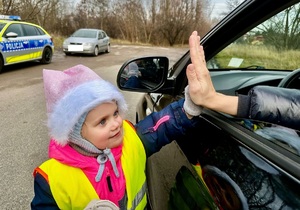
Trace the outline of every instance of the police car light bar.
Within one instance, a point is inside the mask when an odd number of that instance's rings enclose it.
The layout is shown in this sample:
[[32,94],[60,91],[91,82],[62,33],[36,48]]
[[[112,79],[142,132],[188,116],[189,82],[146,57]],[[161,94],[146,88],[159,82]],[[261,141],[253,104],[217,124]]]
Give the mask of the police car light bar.
[[10,15],[0,15],[0,19],[9,20],[21,20],[21,17],[20,16]]

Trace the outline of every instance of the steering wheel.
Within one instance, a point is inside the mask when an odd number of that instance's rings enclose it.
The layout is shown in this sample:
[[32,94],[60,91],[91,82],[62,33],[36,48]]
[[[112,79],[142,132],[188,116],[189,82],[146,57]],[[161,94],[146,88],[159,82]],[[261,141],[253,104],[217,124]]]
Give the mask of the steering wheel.
[[298,69],[297,69],[288,74],[285,78],[284,77],[278,85],[278,87],[289,88],[290,86],[294,81],[299,79],[300,75],[300,68]]

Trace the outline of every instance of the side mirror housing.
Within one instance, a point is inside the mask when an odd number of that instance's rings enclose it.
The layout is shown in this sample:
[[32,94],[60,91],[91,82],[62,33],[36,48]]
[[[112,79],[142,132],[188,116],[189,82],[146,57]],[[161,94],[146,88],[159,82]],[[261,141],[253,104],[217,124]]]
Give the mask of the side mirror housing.
[[8,38],[14,38],[18,37],[18,34],[13,32],[10,32],[6,34],[5,37]]

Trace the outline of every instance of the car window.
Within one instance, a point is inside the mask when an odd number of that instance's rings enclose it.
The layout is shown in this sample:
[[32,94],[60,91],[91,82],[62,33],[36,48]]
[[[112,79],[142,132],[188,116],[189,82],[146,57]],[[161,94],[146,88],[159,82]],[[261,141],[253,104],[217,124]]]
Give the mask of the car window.
[[[300,42],[299,38],[300,32],[300,21],[299,17],[300,7],[300,3],[297,3],[261,23],[244,34],[230,44],[207,62],[207,66],[213,75],[215,70],[254,70],[258,71],[266,69],[270,75],[274,72],[280,70],[286,70],[290,71],[300,68],[299,57],[300,59]],[[238,123],[262,137],[264,143],[276,150],[283,150],[294,155],[300,156],[300,132],[286,127],[268,123],[245,119],[240,121],[239,118]],[[239,87],[238,93],[247,94],[250,86]],[[271,86],[271,81],[267,84]]]
[[101,39],[103,38],[103,36],[101,32],[98,32],[98,38]]
[[91,31],[87,33],[86,36],[88,38],[97,38],[98,33],[95,31]]
[[82,37],[84,33],[84,31],[82,30],[77,30],[79,31],[75,31],[72,35],[72,37]]
[[40,35],[45,35],[46,34],[41,28],[37,27],[36,28],[39,32]]
[[95,38],[97,37],[97,33],[96,31],[86,30],[79,30],[77,31],[71,36],[75,37],[90,38]]
[[299,156],[300,156],[300,132],[296,130],[289,128],[277,125],[275,125],[265,122],[256,121],[254,120],[245,119],[243,120],[238,120],[238,123],[242,125],[248,129],[254,132],[259,135],[265,139],[264,142],[268,142],[270,147],[271,145],[275,146],[272,148],[280,147],[290,152]]
[[0,23],[0,32],[6,24],[2,23]]
[[15,33],[19,35],[17,36],[24,36],[22,29],[21,24],[14,24],[14,23],[10,25],[9,26],[6,30],[4,34],[5,35],[10,32],[14,32]]
[[23,27],[25,35],[26,36],[34,36],[41,35],[41,33],[37,28],[37,27],[29,25],[24,24]]
[[300,21],[299,19],[300,3],[298,3],[270,18],[237,39],[207,62],[209,69],[239,69],[243,68],[248,69],[263,69],[286,70],[293,70],[300,67],[299,61],[300,53],[300,42],[299,38],[300,30]]

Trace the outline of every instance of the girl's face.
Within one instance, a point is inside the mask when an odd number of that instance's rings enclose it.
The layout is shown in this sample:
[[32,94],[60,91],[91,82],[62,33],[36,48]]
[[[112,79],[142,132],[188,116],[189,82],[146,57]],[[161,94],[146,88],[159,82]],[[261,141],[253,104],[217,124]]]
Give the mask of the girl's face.
[[94,144],[98,149],[114,148],[118,146],[122,143],[123,139],[123,128],[122,123],[123,119],[119,114],[117,105],[115,101],[112,102],[104,103],[96,107],[88,113],[84,123],[83,124],[81,132],[82,137]]

